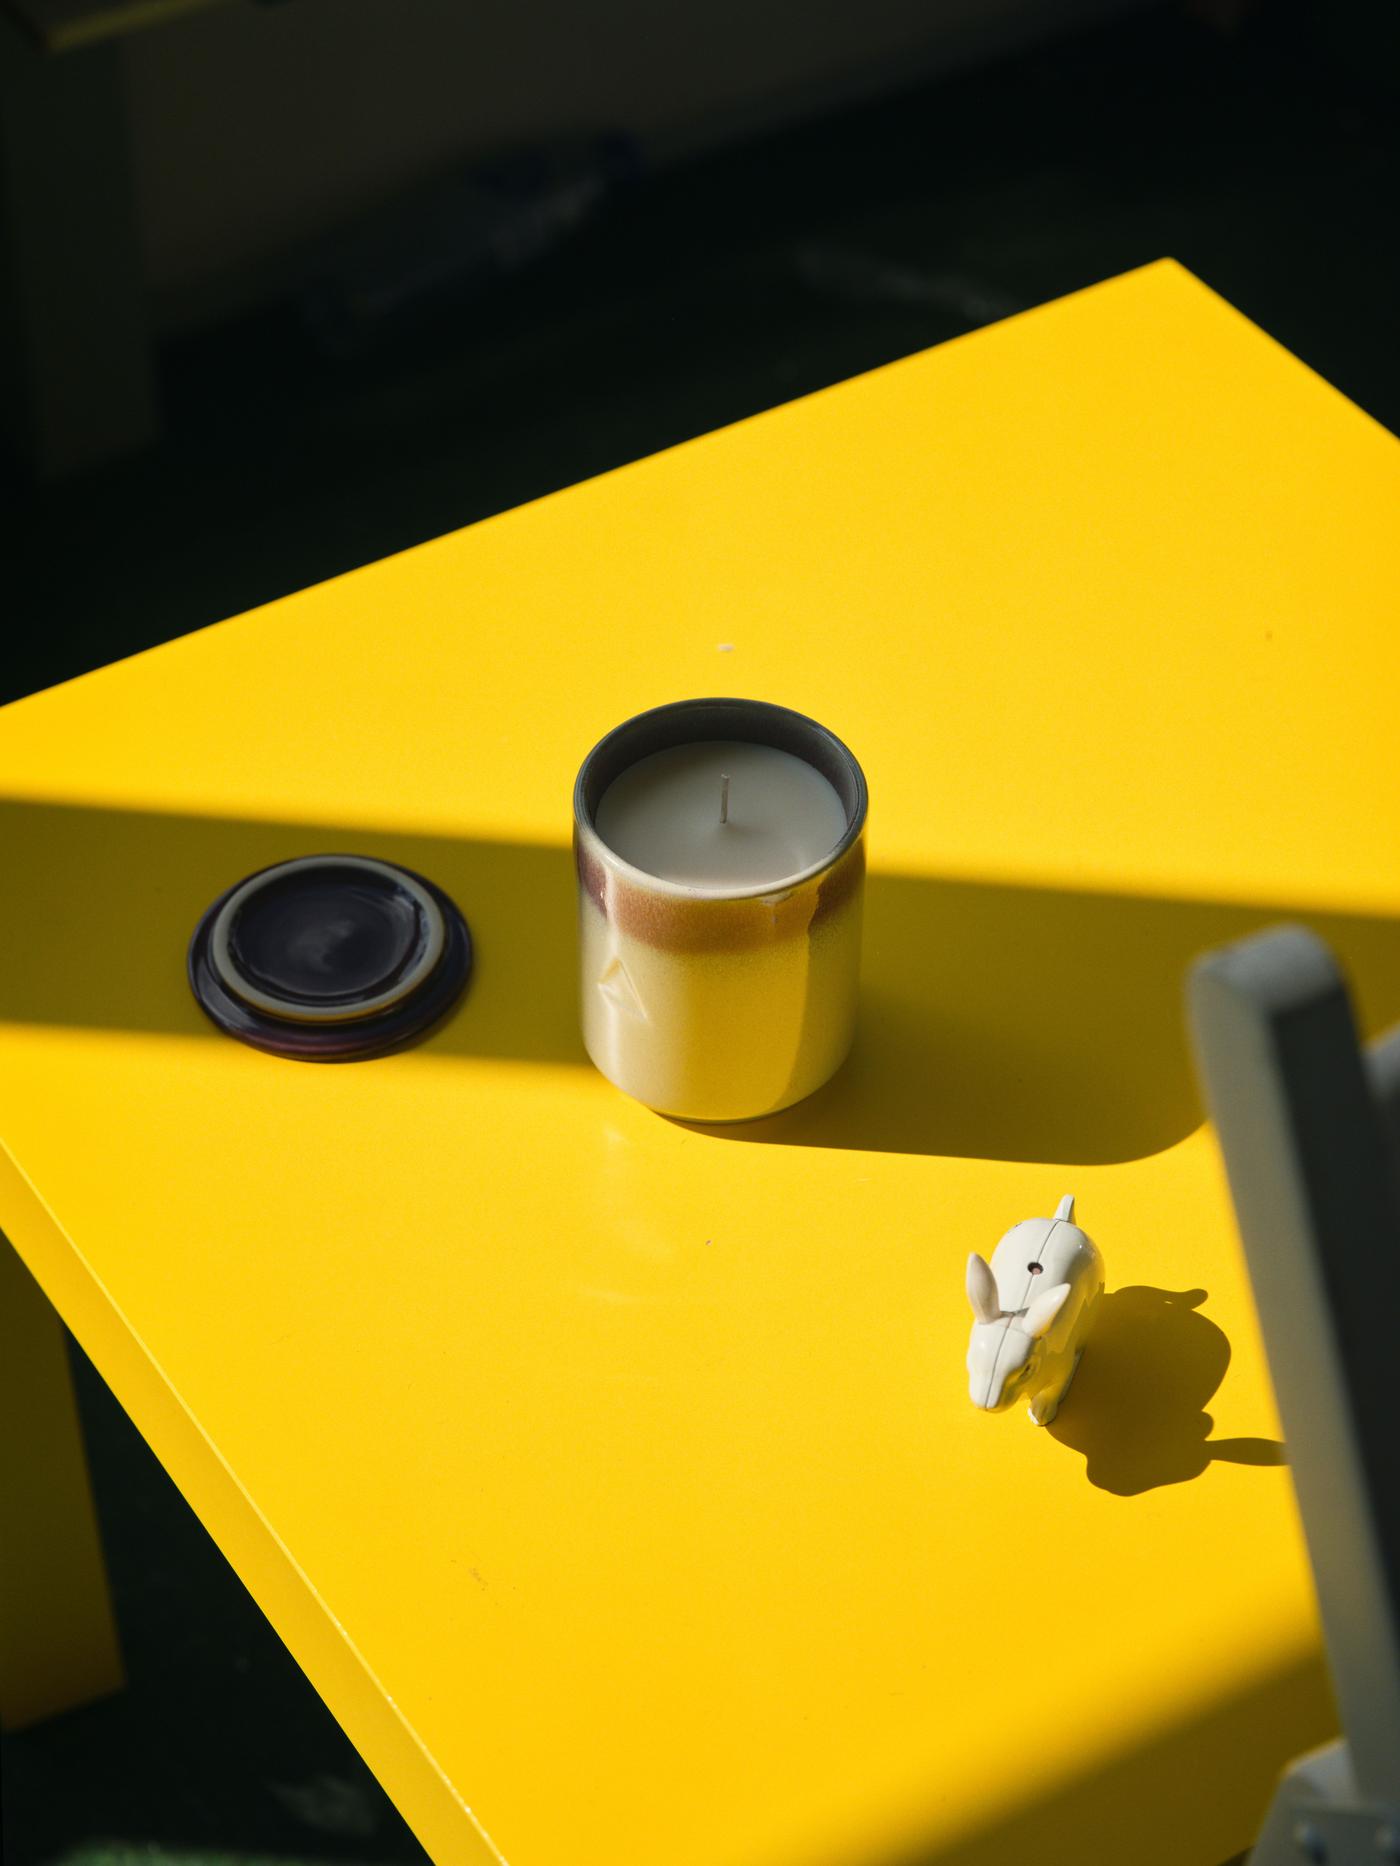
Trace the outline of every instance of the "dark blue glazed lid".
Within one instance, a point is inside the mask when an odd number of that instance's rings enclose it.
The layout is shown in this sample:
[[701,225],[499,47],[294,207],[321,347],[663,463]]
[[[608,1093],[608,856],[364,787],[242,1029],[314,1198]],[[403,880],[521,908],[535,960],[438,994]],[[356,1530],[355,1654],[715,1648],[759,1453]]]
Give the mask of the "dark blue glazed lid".
[[456,904],[430,881],[392,863],[354,855],[313,855],[275,864],[233,885],[203,915],[190,944],[188,963],[190,981],[198,1002],[220,1029],[260,1049],[303,1060],[350,1061],[402,1047],[424,1034],[460,996],[471,971],[473,942]]

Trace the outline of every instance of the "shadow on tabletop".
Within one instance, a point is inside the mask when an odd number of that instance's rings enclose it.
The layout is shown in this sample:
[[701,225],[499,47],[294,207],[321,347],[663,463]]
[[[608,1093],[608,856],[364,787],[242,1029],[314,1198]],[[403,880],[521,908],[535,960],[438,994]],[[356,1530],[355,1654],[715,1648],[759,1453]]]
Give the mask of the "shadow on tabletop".
[[[1185,966],[1198,951],[1301,911],[1284,904],[1258,909],[873,873],[868,882],[861,1024],[853,1055],[831,1084],[796,1108],[755,1122],[691,1130],[733,1144],[771,1143],[1069,1164],[1119,1163],[1166,1149],[1202,1121],[1186,1041],[1180,994]],[[466,912],[476,943],[476,969],[466,997],[421,1049],[427,1057],[475,1056],[586,1066],[577,1015],[574,875],[569,849],[10,801],[0,804],[0,853],[25,910],[6,916],[0,960],[0,1020],[100,1029],[150,1031],[223,1042],[194,1003],[185,978],[185,946],[205,906],[241,875],[298,853],[353,851],[397,861],[438,881]],[[1400,922],[1302,911],[1301,915],[1341,953],[1354,977],[1363,1024],[1373,1030],[1400,1017]],[[307,1066],[268,1058],[269,1069]]]
[[1213,1421],[1204,1407],[1222,1383],[1232,1352],[1225,1333],[1199,1310],[1207,1295],[1201,1288],[1177,1292],[1148,1286],[1129,1286],[1105,1294],[1078,1373],[1056,1419],[1047,1429],[1052,1437],[1085,1458],[1085,1475],[1093,1486],[1125,1497],[1200,1477],[1213,1461],[1267,1467],[1287,1463],[1284,1445],[1264,1438],[1209,1439]]
[[[1106,1756],[1094,1745],[1095,1765],[1065,1781],[1027,1790],[1018,1806],[1010,1796],[982,1828],[879,1860],[878,1866],[1005,1866],[1026,1860],[1044,1866],[1125,1866],[1128,1861],[1230,1860],[1255,1840],[1284,1765],[1337,1735],[1337,1718],[1321,1652],[1281,1659],[1276,1669],[1240,1679],[1235,1690],[1180,1704],[1157,1728],[1142,1729],[1142,1693],[1121,1705],[1122,1749]],[[823,1866],[874,1866],[847,1855],[823,1861]],[[1034,1712],[1024,1718],[1026,1742],[1034,1741]],[[1053,1698],[1047,1696],[1039,1714],[1054,1716]],[[1093,1637],[1084,1625],[1074,1637]]]
[[868,885],[861,1019],[851,1058],[829,1085],[796,1107],[755,1122],[697,1129],[734,1142],[769,1142],[1073,1164],[1119,1163],[1161,1151],[1191,1133],[1203,1118],[1187,1046],[1182,997],[1185,970],[1197,953],[1284,918],[1302,917],[1342,954],[1354,979],[1363,1021],[1381,1027],[1400,1016],[1400,924],[1279,907],[1252,910],[1225,905],[874,875]]

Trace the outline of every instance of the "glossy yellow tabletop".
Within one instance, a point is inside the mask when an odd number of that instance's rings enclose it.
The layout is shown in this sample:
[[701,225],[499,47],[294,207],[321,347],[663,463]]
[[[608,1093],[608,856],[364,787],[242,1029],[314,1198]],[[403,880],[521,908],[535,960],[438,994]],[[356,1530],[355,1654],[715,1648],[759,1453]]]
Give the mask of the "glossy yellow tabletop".
[[[1307,1570],[1225,1185],[1192,1088],[1178,1000],[1190,954],[1282,912],[1308,914],[1350,959],[1368,1023],[1400,1016],[1399,444],[1180,269],[1164,262],[16,704],[0,718],[6,905],[0,973],[0,1222],[437,1860],[548,1866],[912,1866],[912,1862],[1217,1862],[1247,1842],[1280,1763],[1331,1730]],[[753,1128],[690,1131],[626,1100],[586,1065],[576,1032],[569,796],[576,765],[603,730],[646,705],[711,691],[772,698],[828,722],[864,761],[872,793],[863,1034],[848,1070],[813,1103]],[[386,853],[440,880],[474,925],[479,971],[459,1013],[422,1049],[343,1068],[279,1062],[212,1033],[187,993],[184,945],[206,902],[252,867],[320,848]],[[1102,1330],[1054,1427],[976,1413],[966,1398],[964,1258],[1071,1190],[1108,1263]]]

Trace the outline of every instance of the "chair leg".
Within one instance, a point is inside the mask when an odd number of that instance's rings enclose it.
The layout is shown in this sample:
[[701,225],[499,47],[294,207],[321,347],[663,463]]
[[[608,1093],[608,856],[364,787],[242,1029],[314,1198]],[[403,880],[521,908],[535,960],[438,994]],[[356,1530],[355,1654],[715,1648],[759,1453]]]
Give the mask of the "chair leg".
[[122,1667],[62,1328],[52,1308],[6,1239],[0,1236],[0,1725],[13,1730],[111,1692],[122,1684]]

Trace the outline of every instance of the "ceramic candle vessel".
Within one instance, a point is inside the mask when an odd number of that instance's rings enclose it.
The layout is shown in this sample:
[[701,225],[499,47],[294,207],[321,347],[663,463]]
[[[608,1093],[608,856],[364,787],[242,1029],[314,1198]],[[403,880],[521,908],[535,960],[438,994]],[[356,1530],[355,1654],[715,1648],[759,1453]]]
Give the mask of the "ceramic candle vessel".
[[[574,841],[579,885],[582,1021],[586,1049],[601,1072],[629,1094],[669,1116],[703,1122],[733,1122],[776,1112],[811,1094],[835,1072],[851,1047],[857,1009],[867,792],[862,770],[846,746],[817,722],[771,703],[717,698],[677,702],[640,715],[611,731],[585,759],[574,788]],[[740,758],[732,786],[715,781],[714,822],[750,843],[733,862],[695,860],[681,835],[669,875],[654,874],[624,858],[600,834],[599,808],[614,781],[653,755],[682,747],[731,747],[772,747],[809,765],[835,794],[831,844],[813,856],[810,812],[785,842],[784,791],[777,780],[764,792],[764,759]],[[786,847],[805,859],[784,873]],[[712,761],[718,769],[732,760],[718,749]],[[633,793],[644,771],[628,779]]]

